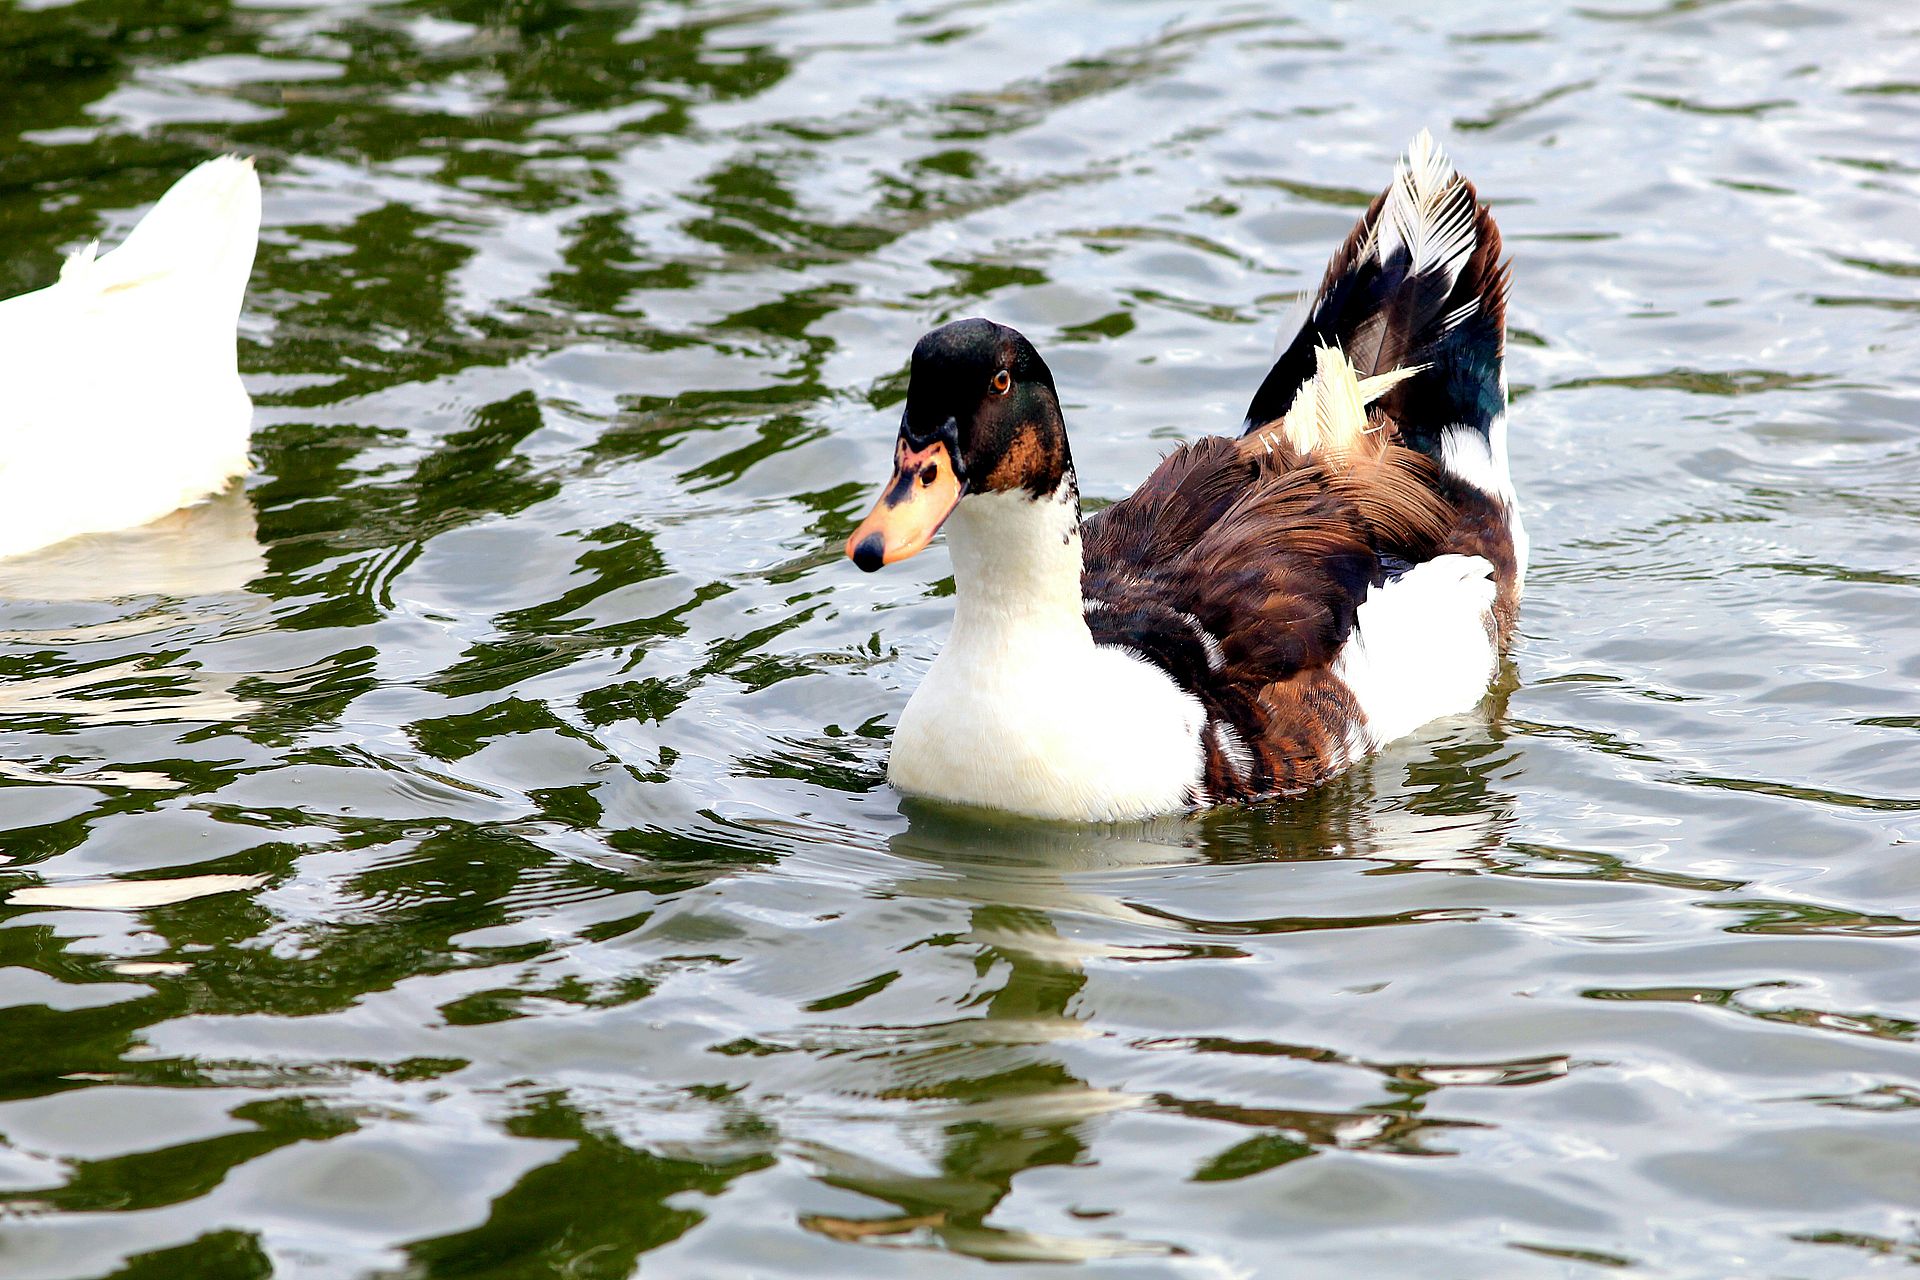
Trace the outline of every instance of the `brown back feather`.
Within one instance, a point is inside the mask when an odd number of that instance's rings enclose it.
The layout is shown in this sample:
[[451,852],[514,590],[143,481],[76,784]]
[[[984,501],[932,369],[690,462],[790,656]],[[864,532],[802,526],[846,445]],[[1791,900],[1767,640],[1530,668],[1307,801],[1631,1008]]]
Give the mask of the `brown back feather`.
[[1209,716],[1205,786],[1214,799],[1289,793],[1322,782],[1340,760],[1359,710],[1329,668],[1352,632],[1359,605],[1383,574],[1382,556],[1417,562],[1434,556],[1454,524],[1454,507],[1434,486],[1438,470],[1428,458],[1392,441],[1385,422],[1335,459],[1295,452],[1283,440],[1203,438],[1170,454],[1135,494],[1090,518],[1083,526],[1084,590],[1095,640],[1140,651],[1201,701]]

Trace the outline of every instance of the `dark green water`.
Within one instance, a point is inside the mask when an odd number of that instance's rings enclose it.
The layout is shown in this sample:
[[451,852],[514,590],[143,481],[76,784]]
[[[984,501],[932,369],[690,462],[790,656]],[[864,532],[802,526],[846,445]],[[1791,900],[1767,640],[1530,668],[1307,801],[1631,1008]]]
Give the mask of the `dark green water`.
[[[0,572],[0,1274],[8,1279],[843,1277],[1861,1276],[1920,1263],[1920,15],[1899,4],[1596,0],[1583,6],[962,2],[470,4],[85,0],[0,9],[0,293],[42,285],[86,238],[117,235],[190,163],[227,149],[260,157],[268,224],[242,331],[259,467],[243,494],[170,527]],[[1054,365],[1089,496],[1123,494],[1173,441],[1233,428],[1300,291],[1419,126],[1431,125],[1496,207],[1515,259],[1512,449],[1536,552],[1522,635],[1497,697],[1298,804],[1109,832],[904,811],[882,781],[888,729],[946,626],[945,551],[866,578],[837,549],[885,467],[911,341],[933,323],[980,311],[1024,328]],[[182,539],[198,572],[139,586],[142,558]]]

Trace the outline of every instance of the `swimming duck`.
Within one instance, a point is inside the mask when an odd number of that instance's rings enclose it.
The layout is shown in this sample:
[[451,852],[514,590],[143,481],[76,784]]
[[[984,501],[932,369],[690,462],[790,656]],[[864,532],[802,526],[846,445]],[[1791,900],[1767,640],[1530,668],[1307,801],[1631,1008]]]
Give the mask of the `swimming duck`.
[[0,302],[0,557],[17,555],[79,535],[141,525],[213,495],[246,470],[252,405],[237,373],[236,324],[258,241],[261,193],[251,160],[224,156],[201,164],[181,178],[110,253],[90,244],[69,256],[56,283]]
[[1304,323],[1253,396],[1240,437],[1201,438],[1170,453],[1134,494],[1082,521],[1075,472],[1053,378],[1044,359],[1020,332],[984,319],[961,320],[930,332],[916,344],[889,483],[845,550],[864,571],[917,554],[944,528],[952,556],[956,605],[951,636],[898,719],[889,765],[889,780],[905,794],[1080,822],[1131,819],[1213,803],[1286,797],[1321,783],[1380,745],[1480,701],[1512,631],[1523,585],[1528,546],[1507,467],[1503,357],[1508,273],[1494,219],[1424,131],[1333,258]]

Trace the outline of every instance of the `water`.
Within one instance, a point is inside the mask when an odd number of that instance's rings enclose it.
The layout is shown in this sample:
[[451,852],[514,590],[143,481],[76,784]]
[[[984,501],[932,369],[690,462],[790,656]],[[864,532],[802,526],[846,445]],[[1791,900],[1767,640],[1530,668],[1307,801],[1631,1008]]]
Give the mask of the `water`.
[[[1277,7],[1170,0],[514,5],[85,0],[0,10],[0,292],[37,286],[87,237],[118,234],[191,162],[228,148],[260,156],[268,224],[242,331],[259,467],[241,495],[143,532],[0,572],[0,1277],[27,1278],[1023,1276],[1858,1276],[1920,1262],[1920,695],[1920,235],[1920,18],[1896,4],[1601,0],[1545,13],[1501,4]],[[883,785],[887,730],[943,633],[945,550],[867,578],[838,549],[883,474],[911,341],[934,323],[983,311],[1033,336],[1058,375],[1088,496],[1122,495],[1173,442],[1234,427],[1290,309],[1416,128],[1431,124],[1496,207],[1515,260],[1513,461],[1536,551],[1520,638],[1494,698],[1301,802],[1105,831],[912,810]]]

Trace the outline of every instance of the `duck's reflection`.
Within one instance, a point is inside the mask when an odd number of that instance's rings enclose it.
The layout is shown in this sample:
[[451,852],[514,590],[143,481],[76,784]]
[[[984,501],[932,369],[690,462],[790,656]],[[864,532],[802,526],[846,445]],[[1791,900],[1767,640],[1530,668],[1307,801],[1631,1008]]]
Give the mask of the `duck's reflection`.
[[141,596],[190,597],[238,592],[267,569],[253,506],[244,488],[236,483],[209,500],[135,528],[73,538],[31,554],[0,561],[0,598],[48,601],[106,601]]
[[[1171,1244],[1015,1229],[988,1223],[1019,1175],[1031,1169],[1087,1163],[1099,1115],[1140,1107],[1249,1127],[1256,1135],[1193,1173],[1200,1180],[1242,1176],[1332,1146],[1361,1146],[1420,1153],[1421,1130],[1447,1123],[1420,1118],[1418,1102],[1394,1084],[1382,1105],[1364,1112],[1320,1112],[1244,1107],[1101,1087],[1075,1070],[1070,1042],[1098,1035],[1097,990],[1089,991],[1088,962],[1109,958],[1141,960],[1234,952],[1232,935],[1313,925],[1251,918],[1201,933],[1151,901],[1173,895],[1203,869],[1241,863],[1355,857],[1401,866],[1456,870],[1490,865],[1509,811],[1484,783],[1492,761],[1484,731],[1468,731],[1421,754],[1435,762],[1454,752],[1442,778],[1395,758],[1366,764],[1342,781],[1291,804],[1108,827],[1039,823],[920,805],[906,805],[909,827],[890,842],[904,872],[881,892],[963,904],[967,926],[924,943],[970,949],[978,980],[966,1003],[974,1017],[893,1031],[883,1058],[884,1096],[916,1103],[937,1134],[936,1171],[907,1171],[870,1156],[816,1146],[811,1150],[825,1182],[894,1205],[897,1212],[866,1217],[811,1215],[802,1224],[839,1241],[943,1248],[983,1258],[1067,1261],[1125,1253],[1177,1253]],[[1274,1044],[1261,1049],[1294,1060],[1345,1061],[1331,1048]],[[1249,916],[1276,904],[1250,903]]]
[[816,1146],[813,1153],[826,1182],[897,1206],[898,1213],[860,1219],[813,1214],[802,1221],[810,1229],[849,1243],[919,1236],[955,1251],[982,1258],[1064,1261],[1169,1248],[988,1226],[986,1221],[1025,1170],[1081,1163],[1088,1151],[1087,1123],[1094,1116],[1137,1103],[1137,1097],[1095,1087],[1072,1070],[1053,1046],[1088,1033],[1088,1011],[1078,1003],[1087,985],[1086,961],[1108,949],[1080,939],[1065,921],[1089,917],[1130,918],[1136,913],[1101,883],[1107,876],[1194,864],[1204,857],[1196,825],[1184,817],[1114,829],[995,818],[933,806],[909,805],[909,828],[892,839],[891,850],[909,871],[890,886],[896,894],[967,904],[967,928],[931,941],[972,950],[981,988],[967,1000],[978,1016],[915,1030],[887,1059],[888,1095],[931,1106],[942,1146],[937,1173],[911,1173],[850,1153]]
[[[0,717],[32,717],[36,727],[64,730],[83,725],[170,721],[233,721],[253,713],[258,704],[236,693],[240,675],[205,670],[194,664],[157,661],[145,647],[158,633],[195,622],[207,606],[184,603],[226,599],[211,608],[250,607],[244,588],[267,570],[253,506],[244,488],[235,484],[210,500],[133,529],[77,537],[24,556],[0,560],[0,601],[22,602],[6,609],[0,643],[32,652],[0,690]],[[27,766],[15,765],[15,776],[43,777]],[[91,646],[78,661],[76,646]]]

